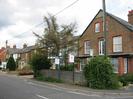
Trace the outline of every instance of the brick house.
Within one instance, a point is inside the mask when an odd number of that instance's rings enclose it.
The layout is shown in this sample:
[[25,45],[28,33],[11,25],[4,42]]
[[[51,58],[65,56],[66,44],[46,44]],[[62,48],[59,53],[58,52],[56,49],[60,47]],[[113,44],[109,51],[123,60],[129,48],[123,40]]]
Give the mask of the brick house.
[[33,53],[34,53],[35,49],[35,46],[28,46],[25,44],[24,43],[23,48],[20,49],[16,48],[16,45],[13,46],[13,48],[11,48],[8,46],[7,46],[5,54],[6,53],[5,59],[7,59],[5,60],[10,59],[8,58],[12,55],[15,61],[19,63],[16,64],[18,65],[18,69],[22,69],[26,66],[28,66],[28,63],[31,58]]
[[[131,11],[129,11],[128,18],[128,22],[116,16],[109,13],[106,13],[107,33],[107,55],[109,56],[114,67],[115,72],[121,75],[128,72],[130,73],[132,72],[133,74],[133,10]],[[93,54],[93,56],[102,55],[104,55],[104,42],[103,23],[103,12],[104,11],[100,10],[99,11],[82,34],[80,37],[79,42],[79,54],[78,56],[80,60],[80,71],[86,63],[91,57],[91,54]]]
[[21,69],[26,66],[28,66],[29,62],[32,57],[33,53],[35,53],[36,49],[36,46],[32,45],[34,46],[28,46],[25,44],[24,43],[23,47],[20,52],[19,65],[18,63],[19,69]]

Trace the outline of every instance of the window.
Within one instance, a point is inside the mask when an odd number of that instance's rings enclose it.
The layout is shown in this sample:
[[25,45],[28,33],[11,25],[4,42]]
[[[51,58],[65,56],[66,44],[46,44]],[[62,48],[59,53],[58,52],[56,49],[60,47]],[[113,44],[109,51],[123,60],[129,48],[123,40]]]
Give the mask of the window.
[[118,73],[118,68],[119,66],[118,62],[118,58],[113,58],[112,57],[111,62],[113,66],[115,74],[116,73]]
[[105,49],[104,51],[105,44],[104,43],[104,39],[101,39],[99,42],[99,55],[104,55]]
[[84,44],[84,54],[90,54],[90,41],[85,41]]
[[80,71],[82,71],[85,66],[85,60],[84,59],[80,59]]
[[128,59],[126,58],[124,58],[124,73],[127,73],[128,71]]
[[100,23],[96,23],[95,26],[95,32],[100,32]]
[[120,36],[116,37],[114,37],[113,40],[113,52],[122,52],[122,37]]

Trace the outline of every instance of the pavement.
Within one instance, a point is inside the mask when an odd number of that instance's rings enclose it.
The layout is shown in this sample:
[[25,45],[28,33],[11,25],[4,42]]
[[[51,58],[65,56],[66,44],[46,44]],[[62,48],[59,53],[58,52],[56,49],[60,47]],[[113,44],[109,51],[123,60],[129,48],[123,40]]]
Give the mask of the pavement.
[[[133,99],[133,85],[128,86],[128,87],[117,90],[101,90],[93,89],[81,86],[69,84],[63,83],[58,83],[42,82],[34,80],[32,75],[28,76],[24,76],[10,75],[2,72],[2,74],[0,71],[0,75],[6,75],[7,78],[7,76],[11,77],[18,78],[33,86],[44,87],[52,88],[53,90],[57,90],[63,92],[61,91],[72,93],[70,94],[75,94],[80,96],[81,95],[87,96],[88,94],[88,97],[92,97],[88,99],[93,99],[93,97],[95,97],[94,99]],[[42,98],[45,99],[55,99],[53,98]],[[103,96],[100,98],[96,98],[98,96]],[[66,99],[64,98],[58,98],[61,99]],[[68,99],[72,99],[70,98],[65,98]],[[79,99],[83,99],[81,98],[76,98]],[[38,97],[42,97],[40,96],[38,95]],[[87,99],[89,98],[84,98]],[[74,97],[76,97],[75,95]],[[65,94],[66,96],[66,93]]]
[[49,82],[44,82],[38,81],[34,79],[33,80],[33,75],[28,75],[24,76],[16,76],[24,79],[25,79],[30,82],[30,81],[38,84],[40,84],[44,85],[42,84],[46,85],[58,88],[67,89],[72,90],[70,91],[80,92],[92,94],[107,95],[123,96],[127,95],[128,96],[133,96],[133,84],[131,84],[128,86],[124,87],[120,89],[112,90],[107,90],[93,89],[83,86],[71,84],[65,83],[55,83],[51,82],[53,83]]

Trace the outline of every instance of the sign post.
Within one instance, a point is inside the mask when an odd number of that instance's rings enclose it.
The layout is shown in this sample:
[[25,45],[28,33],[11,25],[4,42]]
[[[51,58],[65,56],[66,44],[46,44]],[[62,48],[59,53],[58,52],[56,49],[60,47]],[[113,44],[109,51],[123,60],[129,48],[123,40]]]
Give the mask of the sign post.
[[74,55],[70,54],[69,55],[69,63],[72,63],[73,65],[73,84],[74,82]]
[[58,71],[58,79],[60,79],[60,60],[57,56],[55,59],[55,64],[57,65]]

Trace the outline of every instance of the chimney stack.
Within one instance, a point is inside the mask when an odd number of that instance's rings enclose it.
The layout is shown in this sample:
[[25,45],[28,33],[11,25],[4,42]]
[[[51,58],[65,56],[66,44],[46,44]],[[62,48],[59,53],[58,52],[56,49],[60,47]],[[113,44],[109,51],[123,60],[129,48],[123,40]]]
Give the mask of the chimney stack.
[[23,44],[23,48],[26,48],[27,46],[27,44]]
[[130,12],[129,10],[128,17],[128,22],[133,25],[133,10],[131,10]]
[[16,45],[13,45],[13,49],[16,49]]

